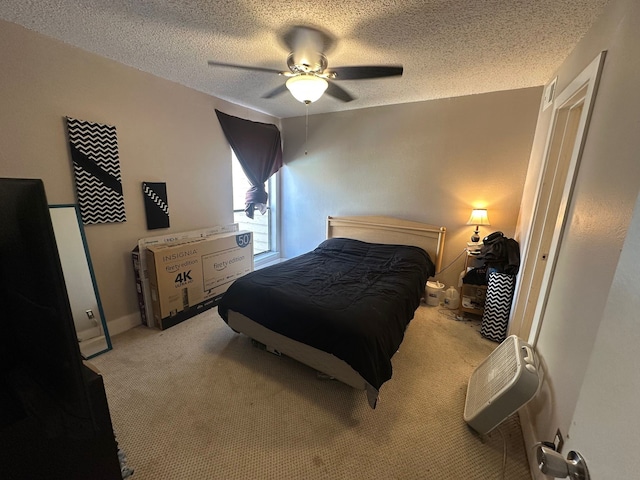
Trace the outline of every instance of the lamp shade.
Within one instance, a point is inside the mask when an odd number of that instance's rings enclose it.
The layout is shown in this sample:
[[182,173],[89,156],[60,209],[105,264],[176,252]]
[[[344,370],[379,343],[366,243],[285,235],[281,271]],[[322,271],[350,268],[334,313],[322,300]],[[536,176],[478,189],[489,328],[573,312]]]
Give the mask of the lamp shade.
[[293,76],[286,81],[286,86],[294,97],[299,101],[306,104],[317,101],[323,94],[328,87],[328,83],[325,79],[314,75],[303,74],[301,75]]
[[473,209],[470,217],[466,225],[486,226],[490,225],[486,209]]

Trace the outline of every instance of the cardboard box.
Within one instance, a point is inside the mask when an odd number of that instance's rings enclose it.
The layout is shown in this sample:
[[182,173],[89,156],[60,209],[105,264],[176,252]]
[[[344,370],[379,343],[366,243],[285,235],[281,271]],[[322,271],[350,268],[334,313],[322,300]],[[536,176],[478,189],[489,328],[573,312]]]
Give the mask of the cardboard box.
[[216,305],[231,283],[236,279],[253,270],[253,236],[251,231],[240,231],[207,238],[176,243],[149,246],[147,250],[147,259],[154,324],[161,329],[166,329]]
[[150,246],[165,243],[175,244],[193,240],[212,237],[224,233],[239,232],[238,223],[214,226],[202,229],[183,232],[172,232],[157,236],[143,238],[138,240],[138,259],[140,274],[140,279],[142,286],[142,302],[139,302],[139,306],[143,306],[144,310],[144,314],[140,313],[146,321],[146,325],[150,327],[155,327],[153,314],[149,281],[149,275],[147,263],[147,248]]
[[140,263],[140,251],[137,245],[132,252],[132,260],[134,272],[136,286],[136,290],[138,302],[142,323],[144,325],[148,325],[147,319],[142,277],[142,271]]

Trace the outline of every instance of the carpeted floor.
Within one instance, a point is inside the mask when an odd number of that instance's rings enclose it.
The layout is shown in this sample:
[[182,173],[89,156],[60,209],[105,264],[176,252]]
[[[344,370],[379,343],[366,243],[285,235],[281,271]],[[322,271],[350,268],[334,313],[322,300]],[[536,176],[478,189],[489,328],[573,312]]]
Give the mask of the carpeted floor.
[[394,377],[382,387],[377,409],[371,410],[363,393],[338,382],[318,379],[315,371],[286,357],[278,357],[252,346],[249,339],[230,330],[213,309],[162,332],[140,326],[112,339],[115,349],[90,361],[103,372],[116,437],[128,458],[128,466],[134,470],[132,480],[230,479],[486,479],[529,480],[530,476],[517,414],[511,417],[490,434],[480,438],[462,419],[467,382],[476,366],[498,345],[479,336],[480,321],[457,321],[449,310],[421,305],[407,331],[402,346],[393,359]]

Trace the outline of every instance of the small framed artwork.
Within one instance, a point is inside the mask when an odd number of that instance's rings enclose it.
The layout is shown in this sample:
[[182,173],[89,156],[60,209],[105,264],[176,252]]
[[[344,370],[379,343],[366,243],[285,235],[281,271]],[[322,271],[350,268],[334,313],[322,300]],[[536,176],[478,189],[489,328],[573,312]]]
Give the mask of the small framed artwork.
[[151,230],[155,229],[166,228],[170,227],[166,183],[162,182],[143,182],[142,186],[147,224],[147,229]]

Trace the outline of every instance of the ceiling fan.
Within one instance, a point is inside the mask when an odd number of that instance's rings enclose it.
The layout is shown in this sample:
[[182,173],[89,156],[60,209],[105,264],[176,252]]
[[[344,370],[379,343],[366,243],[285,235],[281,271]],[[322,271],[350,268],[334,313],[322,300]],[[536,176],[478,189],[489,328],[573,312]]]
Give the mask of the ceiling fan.
[[402,75],[404,68],[400,65],[381,65],[355,66],[328,68],[328,61],[324,52],[329,50],[334,42],[333,38],[328,34],[314,27],[298,25],[290,28],[281,38],[290,51],[287,60],[288,72],[269,68],[248,66],[212,61],[207,62],[212,67],[225,67],[245,70],[278,74],[288,78],[285,83],[263,95],[262,98],[272,98],[289,90],[296,99],[303,103],[308,104],[317,100],[325,93],[343,102],[350,102],[356,98],[334,82],[342,80],[352,80],[382,78]]

